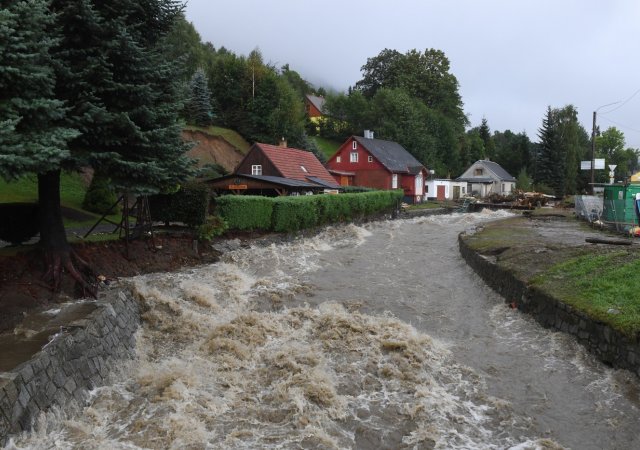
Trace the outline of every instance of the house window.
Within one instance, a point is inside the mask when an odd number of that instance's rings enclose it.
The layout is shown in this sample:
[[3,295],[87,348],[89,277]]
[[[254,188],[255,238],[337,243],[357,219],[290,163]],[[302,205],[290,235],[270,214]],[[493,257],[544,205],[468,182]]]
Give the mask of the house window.
[[[358,161],[358,152],[356,151],[350,153],[350,162],[355,163],[359,162]],[[355,145],[355,142],[354,143]]]
[[373,158],[370,154],[368,157],[368,161],[369,163],[373,162]]
[[302,164],[300,167],[303,172],[308,173],[308,171]]
[[352,143],[352,149],[356,150],[357,148],[357,143],[358,142],[354,141]]
[[482,176],[483,174],[483,169],[481,168],[476,168],[474,171],[474,175],[477,176]]
[[336,158],[336,162],[339,163],[341,163],[341,156],[337,156]]
[[425,186],[425,192],[428,193],[429,191],[429,186],[427,183]]
[[398,175],[396,174],[392,174],[392,189],[397,189],[398,187]]
[[464,194],[466,193],[466,189],[465,187],[461,187],[461,191],[463,195]]
[[262,175],[262,166],[260,165],[252,165],[252,175]]
[[502,183],[502,192],[505,192],[506,190],[505,185],[506,184]]

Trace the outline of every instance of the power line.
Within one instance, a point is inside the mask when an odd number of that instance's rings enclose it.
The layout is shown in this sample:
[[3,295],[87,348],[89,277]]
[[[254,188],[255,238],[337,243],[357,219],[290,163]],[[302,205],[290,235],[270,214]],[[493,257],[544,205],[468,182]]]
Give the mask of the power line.
[[622,103],[621,104],[614,108],[608,111],[599,114],[602,115],[608,114],[617,110],[621,108],[627,103],[631,100],[639,93],[640,93],[640,89],[637,89],[631,96],[625,100],[621,102],[616,102],[611,105],[615,104]]
[[640,130],[623,124],[617,122],[606,117],[602,117],[601,115],[601,119],[605,119],[605,120],[614,124],[632,131],[640,133]]

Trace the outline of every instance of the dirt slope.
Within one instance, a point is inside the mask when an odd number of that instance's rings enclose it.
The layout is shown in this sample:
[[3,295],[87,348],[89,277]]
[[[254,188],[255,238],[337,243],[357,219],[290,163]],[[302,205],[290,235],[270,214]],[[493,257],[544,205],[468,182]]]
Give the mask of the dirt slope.
[[184,130],[182,134],[185,140],[197,143],[188,153],[189,156],[199,161],[198,165],[202,166],[206,164],[216,163],[224,167],[227,171],[232,172],[241,160],[243,158],[243,154],[223,138],[218,136],[212,136],[199,131],[189,130]]

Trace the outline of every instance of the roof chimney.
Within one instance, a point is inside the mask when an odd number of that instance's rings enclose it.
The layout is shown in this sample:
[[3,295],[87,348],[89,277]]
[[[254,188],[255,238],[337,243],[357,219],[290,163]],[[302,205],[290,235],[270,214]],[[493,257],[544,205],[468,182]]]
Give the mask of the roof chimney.
[[374,139],[374,132],[370,130],[364,130],[364,138],[369,139]]
[[279,140],[278,146],[283,148],[287,148],[287,140],[283,137]]

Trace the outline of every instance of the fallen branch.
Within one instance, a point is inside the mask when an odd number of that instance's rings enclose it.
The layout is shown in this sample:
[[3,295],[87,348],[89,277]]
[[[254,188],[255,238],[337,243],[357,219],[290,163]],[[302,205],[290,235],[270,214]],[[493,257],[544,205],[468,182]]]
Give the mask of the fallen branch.
[[612,239],[590,238],[585,238],[586,242],[596,244],[620,245],[632,245],[632,241],[630,240],[616,239]]

